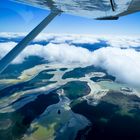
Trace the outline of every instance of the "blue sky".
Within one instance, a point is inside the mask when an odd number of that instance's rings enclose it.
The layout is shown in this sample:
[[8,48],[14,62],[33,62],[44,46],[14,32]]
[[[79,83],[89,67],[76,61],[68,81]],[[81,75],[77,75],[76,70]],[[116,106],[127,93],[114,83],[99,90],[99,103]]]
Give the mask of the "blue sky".
[[[44,31],[44,32],[53,33],[64,33],[85,34],[92,34],[94,35],[99,34],[103,34],[124,35],[140,35],[140,29],[139,31],[140,21],[140,13],[134,13],[136,14],[129,15],[121,18],[117,21],[98,21],[90,19],[74,16],[63,14],[62,15],[57,17]],[[0,32],[28,32],[34,28],[42,19],[46,17],[49,12],[49,11],[36,8],[29,6],[24,5],[17,3],[11,2],[7,0],[0,0]]]

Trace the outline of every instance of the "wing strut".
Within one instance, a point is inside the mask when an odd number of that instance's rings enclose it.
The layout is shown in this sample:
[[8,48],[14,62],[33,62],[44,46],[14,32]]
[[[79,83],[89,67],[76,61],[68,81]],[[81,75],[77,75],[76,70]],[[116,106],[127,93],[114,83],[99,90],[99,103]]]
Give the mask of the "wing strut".
[[113,0],[110,0],[111,5],[112,9],[112,11],[115,11],[115,7],[114,2]]
[[45,28],[57,15],[61,13],[60,11],[52,11],[40,24],[36,27],[18,44],[7,54],[0,60],[0,73],[2,73],[13,60],[17,57],[30,42]]

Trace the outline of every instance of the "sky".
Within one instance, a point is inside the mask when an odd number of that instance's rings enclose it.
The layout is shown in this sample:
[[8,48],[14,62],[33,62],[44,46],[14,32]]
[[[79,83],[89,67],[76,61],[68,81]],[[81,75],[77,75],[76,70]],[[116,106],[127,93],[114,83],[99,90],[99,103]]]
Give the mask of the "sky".
[[[122,17],[118,20],[112,21],[99,21],[91,19],[63,14],[60,16],[56,17],[56,18],[44,31],[44,32],[49,33],[57,33],[62,34],[60,33],[81,34],[90,34],[94,35],[98,34],[102,34],[107,35],[105,34],[116,35],[140,35],[139,24],[140,26],[140,13],[137,13]],[[40,22],[49,14],[49,11],[29,6],[9,1],[10,0],[0,0],[0,32],[28,32],[30,31]]]

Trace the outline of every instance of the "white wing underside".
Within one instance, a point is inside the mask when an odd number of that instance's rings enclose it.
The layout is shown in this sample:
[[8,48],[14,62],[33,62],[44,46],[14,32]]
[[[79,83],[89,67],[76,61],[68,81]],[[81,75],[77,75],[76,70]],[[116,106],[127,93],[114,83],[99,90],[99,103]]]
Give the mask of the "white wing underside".
[[113,5],[115,10],[113,11],[112,9],[111,0],[14,0],[15,1],[30,5],[41,8],[45,9],[58,10],[65,12],[65,13],[74,15],[81,16],[89,18],[100,18],[111,17],[115,17],[124,12],[127,11],[127,10],[130,5],[132,1],[133,0],[112,0],[113,1]]

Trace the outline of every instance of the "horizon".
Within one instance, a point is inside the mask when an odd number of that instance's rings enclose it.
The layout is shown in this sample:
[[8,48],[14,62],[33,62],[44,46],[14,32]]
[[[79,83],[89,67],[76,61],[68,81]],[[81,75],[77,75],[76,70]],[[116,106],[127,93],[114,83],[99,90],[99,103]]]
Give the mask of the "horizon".
[[[116,35],[112,34],[97,34],[83,33],[62,33],[48,32],[41,32],[36,38],[39,36],[44,34],[45,35],[69,35],[82,36],[86,36],[101,37],[112,37],[112,35],[117,38],[118,37],[129,37],[127,38],[131,37],[135,37],[140,38],[140,34],[134,34],[130,35],[129,33],[129,35],[125,34],[119,35],[121,34],[114,34]],[[10,32],[6,31],[4,32],[0,32],[0,37],[2,35],[6,35],[11,34],[12,35],[16,34],[24,37],[24,36],[28,34],[28,32],[21,32],[23,31],[19,32],[13,32],[15,31],[11,32],[13,31]]]

